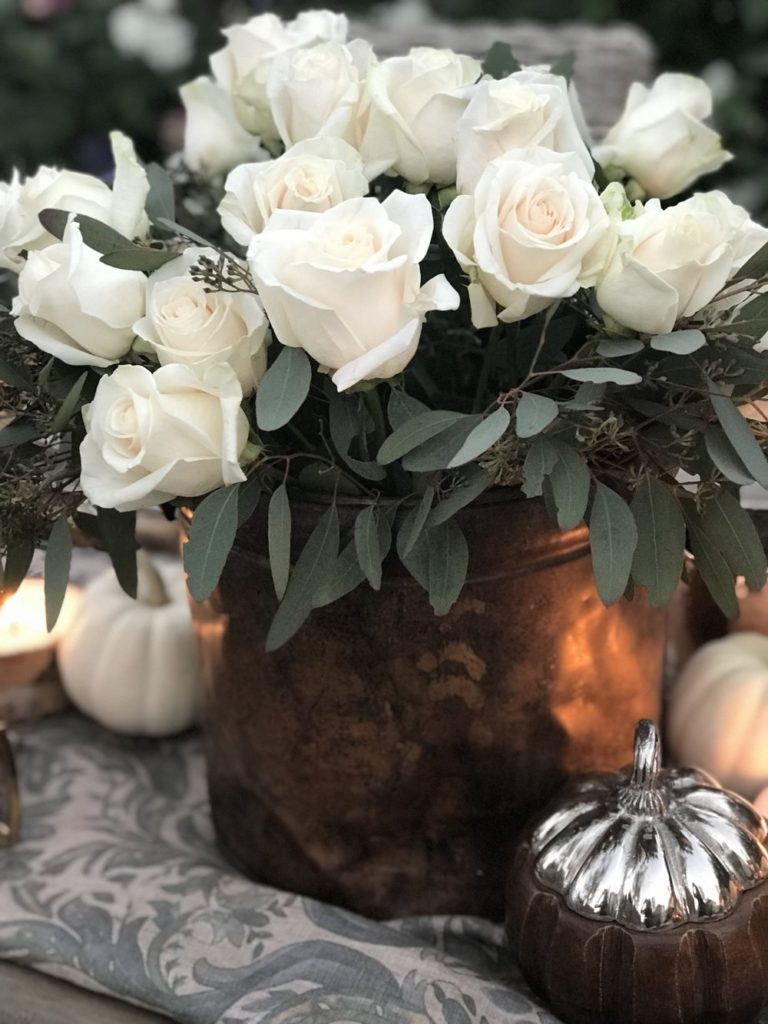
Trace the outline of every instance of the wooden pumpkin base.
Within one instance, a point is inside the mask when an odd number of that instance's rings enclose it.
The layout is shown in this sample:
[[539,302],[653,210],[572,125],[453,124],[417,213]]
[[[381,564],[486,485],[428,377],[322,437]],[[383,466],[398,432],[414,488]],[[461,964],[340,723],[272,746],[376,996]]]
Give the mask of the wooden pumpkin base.
[[641,932],[616,924],[587,919],[570,910],[558,895],[543,888],[534,875],[529,845],[520,846],[510,877],[507,895],[507,930],[510,948],[531,988],[568,1024],[751,1024],[768,999],[768,881],[743,895],[734,913],[711,924],[693,924],[652,932]]

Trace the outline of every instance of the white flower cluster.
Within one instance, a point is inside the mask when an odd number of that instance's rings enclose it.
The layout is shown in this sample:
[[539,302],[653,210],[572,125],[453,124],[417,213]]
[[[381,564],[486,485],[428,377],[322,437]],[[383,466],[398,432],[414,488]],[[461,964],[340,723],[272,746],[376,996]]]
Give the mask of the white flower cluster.
[[[670,207],[659,204],[728,159],[716,134],[704,124],[712,103],[706,85],[686,75],[662,75],[651,88],[633,86],[622,118],[593,152],[613,183],[600,195],[590,144],[573,86],[547,70],[523,69],[498,80],[483,75],[479,61],[450,51],[420,47],[403,56],[379,60],[365,41],[347,41],[347,19],[327,11],[309,11],[286,23],[267,13],[225,30],[226,45],[211,57],[211,74],[181,89],[187,114],[184,163],[202,178],[228,174],[219,208],[222,227],[242,249],[257,292],[208,292],[190,268],[211,252],[191,248],[150,276],[104,265],[84,241],[77,221],[71,219],[60,242],[45,231],[37,215],[46,207],[90,215],[134,240],[147,237],[147,177],[126,137],[113,136],[117,171],[113,187],[86,175],[43,168],[33,177],[0,185],[0,266],[20,273],[13,310],[19,335],[66,363],[111,369],[138,344],[155,356],[158,369],[125,363],[103,376],[84,418],[88,432],[81,450],[84,492],[99,506],[132,509],[177,496],[191,497],[245,478],[239,464],[248,439],[248,421],[240,406],[266,372],[268,324],[279,344],[304,349],[341,390],[399,374],[414,357],[427,312],[458,309],[461,296],[442,273],[423,282],[421,264],[438,230],[467,278],[472,323],[479,329],[520,321],[585,288],[594,288],[596,301],[610,320],[631,331],[651,334],[672,331],[677,320],[703,309],[768,236],[720,192],[702,193]],[[370,194],[370,182],[381,175],[402,179],[383,201]],[[629,204],[620,180],[632,179],[632,193],[658,197]],[[456,195],[442,218],[441,205],[452,188]]]

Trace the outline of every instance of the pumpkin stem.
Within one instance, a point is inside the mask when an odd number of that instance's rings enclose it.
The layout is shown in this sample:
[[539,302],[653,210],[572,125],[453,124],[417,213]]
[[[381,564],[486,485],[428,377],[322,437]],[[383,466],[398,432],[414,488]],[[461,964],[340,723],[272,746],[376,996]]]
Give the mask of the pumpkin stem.
[[138,575],[137,598],[141,603],[152,606],[160,606],[169,604],[168,592],[160,574],[150,557],[141,548],[137,552],[137,569]]
[[661,747],[659,733],[655,723],[647,718],[638,722],[635,733],[633,766],[629,783],[619,794],[620,804],[638,813],[656,814],[663,810],[667,803],[658,786],[661,763]]

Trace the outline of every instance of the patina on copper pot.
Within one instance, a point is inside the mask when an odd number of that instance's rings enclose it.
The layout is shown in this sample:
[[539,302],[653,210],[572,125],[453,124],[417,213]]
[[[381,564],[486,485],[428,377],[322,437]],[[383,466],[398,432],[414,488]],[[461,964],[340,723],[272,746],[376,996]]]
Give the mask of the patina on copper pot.
[[[266,633],[276,605],[266,553],[266,511],[262,506],[238,535],[217,591],[205,605],[192,604],[208,671],[205,728],[213,819],[224,854],[249,876],[379,917],[432,913],[469,913],[502,918],[505,873],[512,842],[529,816],[573,773],[620,767],[631,758],[634,723],[659,714],[664,638],[664,616],[639,599],[605,608],[595,591],[585,527],[563,534],[552,528],[543,506],[496,493],[459,515],[470,549],[469,578],[460,599],[446,617],[435,618],[424,591],[393,561],[378,594],[365,584],[335,604],[316,611],[292,641],[273,654],[264,653]],[[294,551],[300,550],[323,505],[293,501]],[[360,503],[340,501],[342,527],[351,525]]]

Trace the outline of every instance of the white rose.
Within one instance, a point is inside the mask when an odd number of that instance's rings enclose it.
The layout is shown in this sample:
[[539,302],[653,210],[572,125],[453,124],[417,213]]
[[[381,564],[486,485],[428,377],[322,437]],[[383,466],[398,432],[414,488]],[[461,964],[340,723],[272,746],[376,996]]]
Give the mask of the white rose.
[[431,309],[457,309],[460,298],[442,274],[422,286],[419,264],[426,253],[433,232],[432,211],[427,197],[395,191],[382,203],[373,198],[351,199],[321,214],[293,211],[275,211],[262,233],[254,237],[249,248],[249,264],[276,337],[285,345],[304,348],[322,367],[332,370],[334,382],[340,392],[363,380],[390,378],[403,370],[415,354],[425,315]]
[[41,249],[57,240],[44,229],[39,219],[40,211],[51,208],[88,215],[112,227],[130,239],[147,235],[149,222],[144,208],[149,189],[146,173],[138,160],[131,140],[118,131],[110,135],[115,165],[115,174],[112,188],[98,178],[82,173],[43,167],[22,183],[16,173],[11,182],[0,185],[0,267],[19,271],[24,263],[21,252]]
[[186,113],[183,155],[185,163],[193,172],[211,175],[223,173],[244,162],[269,159],[269,154],[260,146],[260,139],[252,135],[243,128],[236,118],[229,98],[225,91],[207,76],[201,76],[181,87],[180,94]]
[[720,135],[702,122],[712,113],[712,96],[709,87],[699,78],[685,74],[667,73],[658,77],[650,88],[640,83],[632,83],[622,116],[600,144],[594,147],[594,156],[610,174],[619,171],[636,180],[648,195],[664,199],[683,191],[701,176],[719,169],[732,155],[722,149]]
[[147,507],[179,497],[194,497],[246,479],[238,461],[248,441],[249,424],[240,407],[243,395],[234,372],[227,366],[211,367],[202,381],[190,366],[167,365],[152,373],[147,368],[124,364],[100,380],[92,403],[82,408],[87,434],[80,447],[82,490],[88,500],[97,507],[129,511]]
[[[510,152],[488,166],[472,196],[460,195],[453,201],[444,219],[443,234],[470,279],[469,292],[473,324],[479,328],[492,326],[498,321],[517,322],[548,307],[559,299],[573,295],[580,288],[593,284],[605,261],[611,223],[581,159],[573,153],[561,154],[540,147]],[[496,303],[503,308],[497,316]]]
[[214,250],[200,247],[188,247],[179,258],[166,264],[150,276],[146,285],[146,315],[134,324],[135,333],[151,345],[162,365],[175,363],[191,366],[201,377],[210,366],[227,364],[234,370],[245,395],[251,394],[266,369],[266,318],[258,298],[249,292],[209,292],[202,281],[193,280],[189,271],[201,257],[218,258]]
[[365,162],[379,162],[412,183],[432,182],[443,185],[454,183],[456,176],[458,123],[466,108],[474,83],[481,74],[481,65],[476,59],[446,50],[418,47],[411,50],[408,56],[390,58],[371,66],[366,83],[367,110],[360,148]]
[[260,232],[275,209],[283,209],[322,212],[349,198],[364,196],[368,191],[369,185],[360,156],[351,146],[337,138],[317,138],[296,144],[282,156],[266,163],[244,164],[232,171],[226,181],[224,197],[219,207],[223,227],[239,243],[247,245],[255,233]]
[[109,366],[128,352],[134,340],[133,323],[143,314],[145,278],[142,273],[112,268],[101,262],[99,253],[84,244],[78,223],[71,218],[61,242],[31,253],[19,276],[18,292],[12,307],[17,332],[40,349],[71,365]]
[[673,330],[678,319],[691,316],[708,304],[742,265],[768,241],[768,230],[752,222],[744,209],[732,203],[722,192],[700,193],[670,208],[663,209],[658,199],[649,200],[640,215],[616,225],[618,237],[614,253],[597,288],[597,299],[604,312],[627,328],[649,334],[667,333]]
[[359,142],[358,122],[364,81],[373,56],[370,46],[361,40],[356,40],[347,45],[333,42],[323,42],[310,47],[286,52],[274,59],[268,76],[266,86],[272,114],[279,134],[286,147],[317,136],[336,136],[354,144]]
[[279,54],[326,40],[343,43],[346,39],[347,21],[345,16],[326,11],[310,11],[298,16],[293,22],[285,23],[272,13],[258,15],[242,25],[235,25],[223,31],[228,43],[210,57],[210,64],[215,78],[231,97],[236,115],[244,128],[269,140],[278,139],[266,92],[267,77],[273,61]]
[[581,133],[567,82],[562,76],[529,69],[513,73],[503,80],[485,79],[477,85],[458,127],[458,156],[457,187],[460,192],[471,193],[488,164],[510,150],[539,146],[563,153],[572,152],[580,158],[590,176],[594,175],[594,165]]

